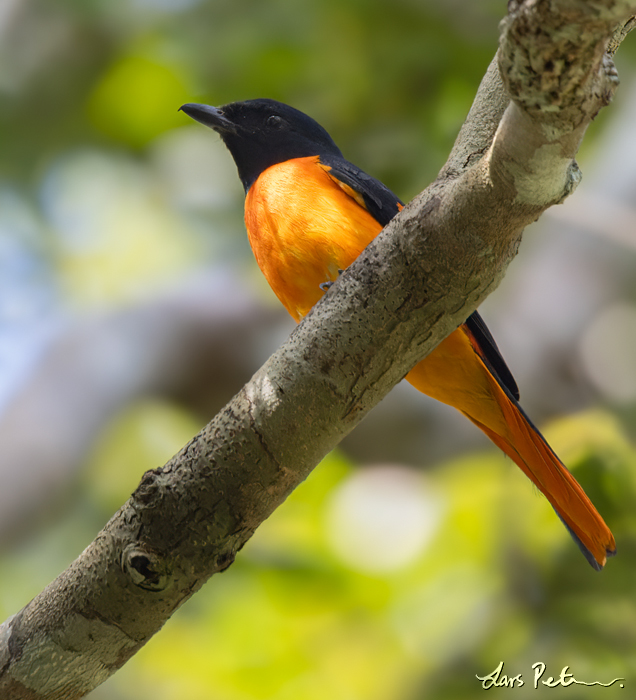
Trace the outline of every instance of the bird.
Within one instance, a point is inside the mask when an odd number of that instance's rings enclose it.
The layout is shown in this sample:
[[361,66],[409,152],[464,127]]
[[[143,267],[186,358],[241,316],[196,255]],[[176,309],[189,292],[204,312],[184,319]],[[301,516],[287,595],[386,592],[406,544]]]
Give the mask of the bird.
[[[274,292],[296,322],[300,322],[346,268],[405,205],[388,187],[346,159],[327,131],[312,118],[296,108],[266,97],[234,102],[219,107],[187,102],[180,109],[188,116],[218,133],[234,160],[245,192],[245,226],[256,261]],[[483,319],[476,310],[405,377],[417,390],[459,410],[511,458],[546,497],[591,566],[599,572],[616,550],[614,537],[587,495],[519,405],[519,389]]]

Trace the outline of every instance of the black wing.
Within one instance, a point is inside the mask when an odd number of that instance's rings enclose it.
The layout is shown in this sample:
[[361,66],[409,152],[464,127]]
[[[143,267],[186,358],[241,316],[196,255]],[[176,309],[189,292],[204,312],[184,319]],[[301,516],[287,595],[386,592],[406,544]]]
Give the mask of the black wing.
[[483,357],[489,369],[498,380],[500,384],[506,388],[518,402],[520,397],[519,390],[513,376],[501,354],[493,337],[480,315],[475,311],[465,322],[478,344],[483,353]]
[[362,196],[365,207],[369,212],[382,226],[386,226],[389,222],[399,211],[403,204],[399,198],[380,181],[372,177],[353,164],[343,158],[332,155],[320,155],[320,163],[328,168],[329,175],[343,183]]

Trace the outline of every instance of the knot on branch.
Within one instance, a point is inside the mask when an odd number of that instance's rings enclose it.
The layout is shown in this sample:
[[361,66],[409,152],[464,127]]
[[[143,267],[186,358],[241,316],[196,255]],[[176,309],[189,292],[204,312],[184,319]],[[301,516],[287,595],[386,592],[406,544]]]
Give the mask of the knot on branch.
[[160,497],[162,492],[162,485],[159,478],[163,474],[163,470],[160,466],[159,468],[145,472],[138,487],[132,495],[133,498],[140,503],[147,506]]
[[233,563],[235,559],[236,555],[236,551],[232,549],[228,549],[217,556],[215,563],[215,567],[218,573],[222,572],[228,569]]
[[137,587],[151,591],[160,591],[165,589],[170,581],[171,567],[165,558],[149,551],[136,544],[131,544],[126,547],[122,554],[121,563],[122,569]]

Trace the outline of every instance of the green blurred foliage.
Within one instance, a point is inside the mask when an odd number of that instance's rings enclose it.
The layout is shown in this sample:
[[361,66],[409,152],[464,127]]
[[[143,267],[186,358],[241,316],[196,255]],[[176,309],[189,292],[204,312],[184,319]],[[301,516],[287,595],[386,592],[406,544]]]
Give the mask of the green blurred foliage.
[[93,125],[109,137],[122,141],[132,147],[142,147],[166,130],[180,125],[181,120],[173,106],[186,102],[189,93],[182,79],[172,67],[149,59],[146,54],[122,57],[106,71],[93,90],[88,101],[88,116]]
[[[23,13],[19,32],[0,38],[0,177],[6,214],[9,189],[30,247],[47,262],[67,303],[84,306],[129,300],[204,260],[255,270],[242,231],[239,186],[226,153],[208,133],[214,172],[221,173],[213,202],[178,193],[199,176],[186,172],[177,184],[175,155],[197,129],[176,109],[185,101],[225,102],[259,96],[275,97],[309,112],[327,127],[347,155],[408,200],[434,177],[444,161],[494,51],[505,2],[375,0],[67,0],[31,0],[13,11]],[[560,693],[531,687],[532,663],[544,660],[553,676],[568,664],[579,679],[607,681],[622,675],[633,689],[636,639],[633,558],[636,548],[636,453],[612,415],[599,410],[562,420],[546,431],[546,437],[575,473],[617,534],[620,555],[600,576],[592,572],[543,498],[538,497],[520,472],[494,450],[442,464],[414,487],[431,522],[431,533],[402,564],[379,571],[364,570],[333,537],[336,501],[359,472],[341,453],[332,454],[258,531],[233,566],[200,591],[120,673],[93,694],[94,700],[323,700],[417,700],[426,697],[463,699],[482,692],[474,675],[489,673],[503,659],[510,674],[523,673],[527,685],[513,696]],[[44,534],[0,559],[0,615],[5,618],[20,608],[75,557],[135,487],[144,471],[162,464],[198,430],[200,420],[174,405],[150,401],[132,407],[104,430],[64,517]],[[618,691],[574,686],[567,691],[571,698],[592,698]],[[208,241],[211,226],[219,237]]]

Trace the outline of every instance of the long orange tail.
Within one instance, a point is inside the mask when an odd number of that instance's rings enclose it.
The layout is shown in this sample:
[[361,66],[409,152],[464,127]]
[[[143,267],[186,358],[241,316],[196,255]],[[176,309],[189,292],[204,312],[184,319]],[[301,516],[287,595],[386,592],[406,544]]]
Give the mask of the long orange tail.
[[498,447],[514,461],[547,498],[589,562],[597,571],[605,565],[608,556],[615,554],[616,549],[613,535],[579,484],[559,459],[523,411],[514,397],[498,380],[489,369],[482,357],[478,343],[465,324],[452,334],[407,375],[407,380],[421,391],[458,409],[484,432]]
[[605,565],[607,557],[616,554],[615,542],[611,532],[577,481],[552,450],[541,434],[532,424],[514,399],[508,401],[508,405],[503,404],[502,409],[508,416],[509,427],[514,436],[512,442],[494,432],[474,418],[467,416],[506,454],[515,462],[547,498],[589,562],[598,571]]

